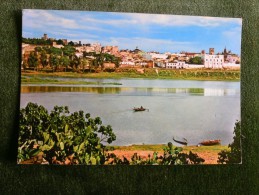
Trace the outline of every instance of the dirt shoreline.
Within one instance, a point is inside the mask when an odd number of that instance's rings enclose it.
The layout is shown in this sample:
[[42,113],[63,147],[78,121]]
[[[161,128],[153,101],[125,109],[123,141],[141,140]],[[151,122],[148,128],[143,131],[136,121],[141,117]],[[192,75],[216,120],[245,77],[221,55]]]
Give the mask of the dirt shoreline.
[[[149,154],[152,159],[152,157],[154,152],[158,152],[158,156],[162,156],[163,154],[163,147],[157,148],[158,149],[152,148],[149,147],[151,146],[142,146],[142,149],[135,145],[136,146],[124,146],[118,147],[113,150],[108,150],[107,153],[114,153],[115,155],[121,159],[124,157],[128,159],[129,160],[131,160],[131,158],[136,152],[141,158],[146,159],[148,159]],[[228,146],[223,146],[220,145],[216,146],[199,146],[201,147],[193,146],[186,146],[182,147],[183,149],[182,153],[189,153],[189,151],[190,151],[197,154],[197,155],[205,160],[206,161],[202,164],[217,164],[218,157],[218,153],[222,150],[228,150]]]

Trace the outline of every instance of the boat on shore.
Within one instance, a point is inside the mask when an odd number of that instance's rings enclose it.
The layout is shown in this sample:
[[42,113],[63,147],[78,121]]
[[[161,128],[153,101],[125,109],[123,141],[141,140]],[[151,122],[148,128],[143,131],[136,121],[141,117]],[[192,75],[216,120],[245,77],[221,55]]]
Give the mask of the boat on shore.
[[220,145],[221,140],[219,139],[215,139],[217,140],[205,140],[199,143],[202,145],[207,146],[217,145]]
[[136,108],[135,106],[133,109],[135,112],[144,111],[149,110],[145,108],[141,106],[141,107]]
[[182,141],[178,140],[176,140],[173,136],[173,140],[177,143],[184,145],[188,146],[187,145],[188,143],[187,139],[183,138],[183,140]]

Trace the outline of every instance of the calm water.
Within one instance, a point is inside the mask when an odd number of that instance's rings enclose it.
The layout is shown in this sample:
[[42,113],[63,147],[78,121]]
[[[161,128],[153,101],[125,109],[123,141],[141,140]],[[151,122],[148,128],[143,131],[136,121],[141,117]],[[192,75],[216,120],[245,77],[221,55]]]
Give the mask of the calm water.
[[[112,126],[117,138],[111,145],[146,144],[153,144],[173,142],[172,137],[180,138],[184,137],[188,140],[190,144],[196,144],[205,139],[221,139],[223,144],[229,144],[232,140],[235,121],[240,119],[240,82],[203,81],[163,80],[129,79],[114,80],[110,79],[74,79],[79,80],[112,83],[112,82],[121,83],[121,85],[87,85],[83,86],[35,85],[22,86],[21,91],[21,107],[25,107],[28,102],[35,102],[46,107],[49,111],[56,105],[68,105],[71,112],[81,110],[91,113],[92,117],[100,116],[104,124]],[[150,111],[140,112],[133,112],[131,108],[140,106],[146,107]]]

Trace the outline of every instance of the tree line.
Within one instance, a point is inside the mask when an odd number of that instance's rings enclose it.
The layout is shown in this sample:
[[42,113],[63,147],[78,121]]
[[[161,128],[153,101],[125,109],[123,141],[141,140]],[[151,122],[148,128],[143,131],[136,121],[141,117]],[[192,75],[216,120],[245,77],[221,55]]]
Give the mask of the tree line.
[[[45,39],[47,40],[40,38],[26,38],[22,37],[22,43],[30,44],[35,45],[52,45],[53,42],[55,42],[59,45],[65,45],[63,40],[61,39]],[[72,41],[71,41],[66,44],[72,46],[73,46],[77,45]],[[81,46],[81,44],[76,44],[79,46]]]

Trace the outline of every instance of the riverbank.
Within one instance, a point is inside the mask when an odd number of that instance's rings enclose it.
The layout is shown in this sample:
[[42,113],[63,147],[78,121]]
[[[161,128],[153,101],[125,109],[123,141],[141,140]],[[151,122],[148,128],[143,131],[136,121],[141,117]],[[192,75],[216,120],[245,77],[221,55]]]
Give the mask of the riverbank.
[[121,83],[115,82],[90,82],[84,81],[66,80],[66,81],[54,79],[55,78],[44,78],[44,76],[27,76],[27,77],[22,75],[21,78],[21,83],[24,84],[47,84],[70,85],[122,85]]
[[[107,153],[113,153],[118,157],[122,159],[124,157],[130,160],[132,156],[136,153],[142,158],[144,159],[148,159],[149,154],[152,158],[152,156],[154,152],[158,152],[158,156],[162,156],[163,154],[163,148],[167,146],[164,144],[159,144],[157,145],[140,145],[120,146],[108,146],[107,149]],[[205,160],[204,164],[217,164],[218,157],[218,153],[223,150],[229,150],[228,146],[216,145],[214,146],[183,146],[183,153],[188,153],[191,151],[192,153],[196,153],[197,155]]]
[[22,76],[45,77],[54,77],[77,78],[98,78],[119,79],[126,78],[161,79],[169,79],[190,80],[197,80],[220,81],[240,81],[240,70],[223,70],[201,69],[180,69],[182,70],[174,69],[160,69],[148,68],[139,70],[139,69],[132,68],[128,69],[124,68],[120,68],[112,72],[104,72],[106,71],[98,72],[88,72],[84,73],[70,72],[52,72],[30,71],[22,71]]

